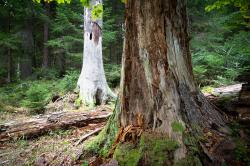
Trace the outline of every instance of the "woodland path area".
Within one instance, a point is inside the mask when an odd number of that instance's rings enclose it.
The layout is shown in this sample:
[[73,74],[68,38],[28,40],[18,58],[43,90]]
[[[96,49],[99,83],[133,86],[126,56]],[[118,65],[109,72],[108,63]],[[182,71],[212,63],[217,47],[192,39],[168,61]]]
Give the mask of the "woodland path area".
[[[81,161],[80,158],[84,144],[83,142],[90,137],[97,134],[104,126],[108,118],[112,113],[112,109],[107,106],[100,106],[90,111],[80,111],[78,110],[54,112],[43,115],[34,116],[28,119],[18,120],[12,120],[6,123],[0,124],[0,165],[36,165],[40,166],[51,165],[80,165],[85,161]],[[237,119],[249,125],[250,117],[249,103],[243,101],[249,101],[249,89],[245,88],[246,85],[238,84],[213,89],[208,92],[204,92],[205,96],[217,106],[221,108],[227,115],[229,120]],[[241,90],[243,85],[243,92]]]

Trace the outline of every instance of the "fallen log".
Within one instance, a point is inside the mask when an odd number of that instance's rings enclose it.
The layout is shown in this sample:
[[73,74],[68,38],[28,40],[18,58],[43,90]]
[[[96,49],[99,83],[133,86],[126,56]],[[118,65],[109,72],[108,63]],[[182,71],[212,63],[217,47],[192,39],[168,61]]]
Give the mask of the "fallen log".
[[87,111],[75,111],[57,112],[46,115],[44,115],[36,116],[30,119],[21,121],[13,121],[8,123],[2,124],[0,124],[0,142],[8,141],[11,140],[15,140],[19,138],[33,138],[49,132],[50,131],[58,129],[66,129],[74,126],[77,127],[82,127],[87,125],[91,123],[98,123],[106,121],[107,119],[112,113],[111,111],[107,111],[107,107],[106,109],[85,112]]

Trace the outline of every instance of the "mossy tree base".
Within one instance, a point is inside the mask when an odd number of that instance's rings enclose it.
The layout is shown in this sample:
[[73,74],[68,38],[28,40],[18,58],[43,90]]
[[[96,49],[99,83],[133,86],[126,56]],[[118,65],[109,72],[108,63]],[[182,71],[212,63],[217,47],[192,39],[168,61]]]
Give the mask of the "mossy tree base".
[[174,153],[173,153],[178,147],[178,142],[174,140],[172,140],[165,136],[161,134],[152,133],[144,132],[141,137],[136,144],[131,143],[127,142],[118,144],[114,152],[113,157],[115,159],[118,161],[119,165],[124,166],[150,165],[158,166],[165,165],[173,165],[174,163]]

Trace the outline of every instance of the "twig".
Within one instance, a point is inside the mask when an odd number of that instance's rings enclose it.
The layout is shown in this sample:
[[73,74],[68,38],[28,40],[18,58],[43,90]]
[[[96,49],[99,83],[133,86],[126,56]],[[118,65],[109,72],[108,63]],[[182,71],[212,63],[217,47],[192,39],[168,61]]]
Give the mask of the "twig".
[[98,128],[91,132],[87,134],[82,136],[74,145],[75,146],[79,145],[80,143],[84,141],[91,136],[100,132],[104,127],[99,127],[101,128]]

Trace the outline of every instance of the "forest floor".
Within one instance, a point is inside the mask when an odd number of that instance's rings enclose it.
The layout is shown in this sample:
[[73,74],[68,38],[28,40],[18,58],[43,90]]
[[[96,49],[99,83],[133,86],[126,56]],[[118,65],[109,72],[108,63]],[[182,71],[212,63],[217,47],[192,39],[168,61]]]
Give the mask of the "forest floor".
[[[51,130],[40,136],[37,136],[33,138],[27,139],[23,137],[16,138],[9,141],[0,141],[0,166],[8,166],[35,165],[39,166],[52,165],[82,165],[83,161],[79,160],[80,155],[82,154],[83,144],[80,143],[82,137],[91,133],[96,132],[90,136],[93,136],[97,134],[96,129],[100,129],[104,127],[106,123],[105,121],[95,121],[87,124],[82,127],[73,126],[66,129],[64,128],[53,130]],[[0,105],[1,108],[5,108],[5,112],[0,114],[0,138],[5,129],[2,127],[6,124],[19,124],[30,121],[37,118],[40,116],[53,115],[57,113],[63,112],[82,113],[86,112],[87,115],[92,114],[95,116],[108,113],[113,110],[114,105],[105,105],[93,108],[85,108],[81,107],[77,109],[73,106],[72,97],[75,101],[76,97],[72,94],[68,94],[61,99],[60,99],[47,105],[44,115],[32,115],[27,109],[23,108],[19,108],[7,105]]]
[[[84,146],[84,142],[77,144],[77,143],[82,136],[92,132],[98,128],[105,126],[106,122],[102,122],[98,123],[91,123],[86,126],[82,127],[72,127],[66,130],[61,129],[53,130],[41,136],[34,138],[30,139],[18,138],[19,139],[4,142],[0,142],[0,165],[6,166],[33,165],[41,166],[50,165],[82,165],[86,165],[84,161],[79,160],[80,155],[82,154],[82,150]],[[221,96],[226,97],[228,101],[228,96],[233,96],[233,100],[238,95],[241,89],[242,84],[237,84],[235,85],[217,88],[204,92],[205,96],[211,100],[215,100]],[[24,108],[18,108],[9,110],[15,110],[4,114],[0,114],[1,122],[18,121],[24,121],[32,117]],[[61,104],[66,105],[61,101],[57,102],[57,107],[61,105]],[[50,113],[52,109],[48,109],[48,113]],[[245,157],[243,155],[239,157]],[[236,125],[237,130],[238,133],[238,129]],[[240,134],[241,129],[239,129]]]

